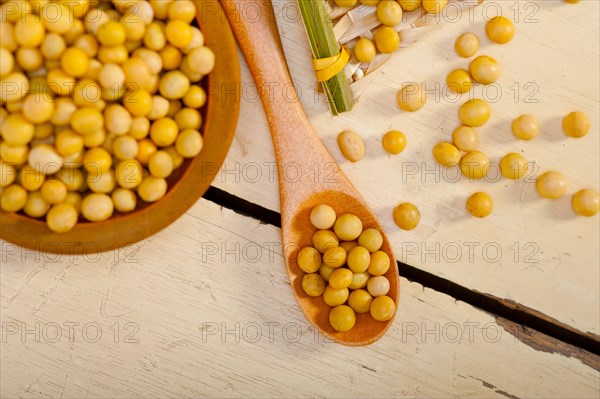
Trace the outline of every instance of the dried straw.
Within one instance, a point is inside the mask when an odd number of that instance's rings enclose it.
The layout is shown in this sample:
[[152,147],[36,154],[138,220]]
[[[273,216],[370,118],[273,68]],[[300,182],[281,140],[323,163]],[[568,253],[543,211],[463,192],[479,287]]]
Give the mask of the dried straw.
[[[376,7],[359,4],[352,8],[342,8],[337,6],[333,0],[328,0],[329,13],[334,25],[334,33],[339,43],[353,49],[359,38],[363,37],[373,40],[373,32],[382,26],[376,15]],[[407,47],[422,39],[427,34],[443,25],[445,20],[452,20],[454,12],[458,13],[481,4],[485,0],[451,0],[441,14],[427,14],[421,6],[417,11],[403,13],[403,21],[393,28],[401,35],[400,47],[397,51]],[[386,54],[378,53],[370,63],[361,63],[353,54],[345,68],[346,74],[349,78],[350,88],[355,100],[359,98],[361,94],[384,64],[396,53]]]

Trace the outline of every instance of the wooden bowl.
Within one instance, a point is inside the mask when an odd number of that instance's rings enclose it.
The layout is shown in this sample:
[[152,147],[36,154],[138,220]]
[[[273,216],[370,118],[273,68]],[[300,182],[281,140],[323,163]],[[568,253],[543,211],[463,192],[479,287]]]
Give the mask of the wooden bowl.
[[145,203],[139,199],[138,207],[134,212],[125,214],[116,213],[109,219],[102,222],[92,223],[81,220],[71,231],[61,234],[55,233],[50,230],[43,219],[35,219],[21,213],[8,213],[0,210],[0,238],[23,247],[51,253],[86,254],[110,250],[137,242],[157,232],[172,223],[196,202],[208,189],[226,156],[235,132],[240,104],[232,94],[227,95],[225,89],[239,88],[240,78],[240,70],[236,42],[221,8],[216,0],[196,1],[198,12],[198,23],[204,35],[206,44],[213,50],[216,56],[216,64],[213,72],[202,81],[208,94],[207,103],[202,109],[204,146],[199,156],[188,160],[167,179],[169,188],[164,198],[154,204]]

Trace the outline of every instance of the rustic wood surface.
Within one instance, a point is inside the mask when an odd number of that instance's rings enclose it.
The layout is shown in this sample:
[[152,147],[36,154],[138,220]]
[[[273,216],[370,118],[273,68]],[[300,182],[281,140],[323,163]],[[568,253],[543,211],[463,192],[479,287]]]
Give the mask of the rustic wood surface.
[[[398,260],[475,290],[513,301],[592,336],[600,334],[599,249],[600,230],[598,216],[591,218],[575,217],[570,206],[570,196],[582,187],[599,188],[599,45],[600,2],[585,0],[574,6],[561,1],[487,1],[471,14],[464,14],[459,22],[449,22],[413,46],[398,53],[373,81],[352,113],[331,119],[321,97],[315,96],[309,49],[294,2],[276,2],[275,13],[293,78],[300,91],[301,102],[324,144],[370,205],[386,229]],[[492,102],[493,115],[489,123],[478,129],[482,148],[495,164],[507,152],[519,152],[535,163],[525,181],[516,183],[503,179],[477,182],[455,181],[456,171],[442,171],[434,162],[430,151],[437,142],[451,140],[451,133],[458,125],[457,108],[468,97],[454,98],[443,89],[446,75],[453,68],[467,67],[469,61],[458,57],[453,50],[454,39],[466,30],[478,33],[482,44],[479,54],[493,55],[502,65],[502,76],[497,84],[485,90],[485,97]],[[248,70],[243,65],[242,74],[240,124],[228,158],[213,185],[244,199],[279,212],[279,196],[273,148],[261,104]],[[535,190],[535,176],[552,169],[563,171],[569,178],[569,195],[555,201],[540,199]],[[419,112],[410,114],[400,111],[395,102],[396,91],[406,82],[424,82],[429,92],[427,105]],[[484,33],[484,16],[495,16],[499,11],[516,22],[517,33],[513,41],[503,46],[491,44]],[[336,142],[337,134],[346,128],[360,132],[367,146],[367,155],[360,163],[351,164],[342,157]],[[421,208],[421,226],[410,232],[401,232],[395,227],[391,215],[394,205],[407,200]],[[583,110],[593,122],[590,134],[581,140],[569,139],[562,133],[561,118],[573,110]],[[542,133],[532,142],[517,141],[510,132],[511,120],[523,113],[535,114],[542,123]],[[484,190],[494,197],[495,207],[493,215],[484,220],[477,220],[466,215],[464,204],[470,194]],[[404,131],[408,139],[407,151],[398,156],[386,156],[381,146],[381,136],[391,128]],[[296,165],[288,164],[288,177],[293,180],[298,172]],[[314,178],[336,179],[332,168]],[[315,177],[315,167],[301,172]],[[475,96],[482,96],[482,87],[475,87]]]
[[597,397],[599,387],[598,372],[575,357],[568,357],[546,344],[520,328],[452,298],[403,279],[399,311],[395,324],[381,340],[369,347],[353,348],[326,342],[305,320],[290,288],[282,254],[280,229],[234,213],[202,199],[174,224],[149,239],[121,250],[86,256],[48,255],[17,248],[3,241],[0,300],[2,335],[0,396],[4,398],[249,397],[511,397]]
[[[172,225],[140,243],[106,253],[71,256],[39,253],[0,240],[0,398],[259,397],[402,397],[597,398],[600,391],[600,357],[402,278],[396,321],[384,337],[370,347],[350,348],[328,342],[308,324],[294,297],[286,271],[279,229],[202,199]],[[326,147],[365,198],[387,230],[397,259],[466,287],[523,306],[587,334],[599,334],[599,218],[576,218],[570,210],[568,197],[554,202],[538,200],[532,183],[444,181],[455,177],[435,169],[430,150],[437,141],[447,140],[458,123],[456,102],[436,98],[435,87],[451,69],[469,64],[452,53],[453,42],[457,35],[470,29],[482,37],[482,53],[494,56],[503,64],[502,95],[493,105],[493,120],[480,130],[481,146],[496,162],[505,152],[518,151],[539,164],[539,171],[557,168],[569,175],[570,192],[599,185],[599,3],[591,0],[568,6],[562,2],[491,1],[457,23],[449,23],[416,45],[397,54],[366,91],[353,113],[333,119],[315,94],[308,47],[294,1],[276,1],[275,13],[294,80],[300,90],[301,103]],[[242,85],[224,94],[241,100],[240,124],[230,154],[213,185],[243,199],[279,212],[279,197],[274,152],[264,112],[247,68],[242,66]],[[496,8],[518,22],[516,39],[507,46],[490,45],[483,33],[483,11],[495,16]],[[427,107],[415,114],[400,113],[394,102],[398,87],[409,81],[425,82],[430,91]],[[367,157],[356,165],[344,161],[336,145],[337,133],[349,127],[361,133],[367,145]],[[516,142],[509,133],[510,120],[525,111],[539,116],[544,132],[533,142]],[[478,189],[489,191],[495,199],[496,212],[486,220],[470,220],[463,211],[465,198]],[[566,139],[560,129],[560,117],[579,108],[592,118],[592,132],[582,140]],[[412,232],[399,232],[390,218],[394,204],[411,200],[421,208],[422,224]],[[383,154],[380,137],[389,129],[403,130],[410,141],[406,152],[396,158]],[[326,164],[305,171],[321,181],[335,180],[335,169]],[[286,165],[291,181],[298,171],[295,165]]]

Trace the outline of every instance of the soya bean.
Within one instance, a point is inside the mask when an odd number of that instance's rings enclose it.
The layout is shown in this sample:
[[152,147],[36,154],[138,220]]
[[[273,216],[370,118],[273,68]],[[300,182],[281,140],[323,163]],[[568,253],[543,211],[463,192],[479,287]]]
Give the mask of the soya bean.
[[539,194],[543,197],[549,199],[556,199],[562,197],[566,192],[568,188],[568,184],[567,179],[565,175],[559,172],[554,171],[550,171],[543,174],[539,177],[536,183],[536,187]]
[[322,295],[325,290],[326,286],[326,282],[319,274],[315,273],[310,273],[304,275],[302,279],[302,288],[306,294],[312,297],[318,297]]
[[360,314],[369,312],[370,306],[372,302],[373,298],[366,290],[358,289],[350,293],[348,300],[348,304],[355,312]]
[[330,229],[334,224],[336,220],[336,214],[333,208],[328,205],[320,204],[313,208],[310,214],[310,220],[313,225],[318,229],[323,230]]
[[577,111],[571,113],[564,118],[562,124],[563,130],[566,135],[575,138],[580,138],[584,136],[589,132],[590,128],[590,121],[586,114]]
[[455,43],[455,50],[458,55],[464,58],[468,58],[475,54],[479,48],[480,43],[478,38],[475,34],[468,32],[458,37]]
[[374,297],[382,296],[387,294],[390,289],[390,282],[386,277],[382,276],[377,276],[370,278],[367,285],[367,289],[370,294]]
[[418,208],[414,205],[410,203],[403,203],[394,208],[393,214],[393,218],[395,222],[398,227],[404,230],[412,230],[419,224],[420,220],[420,214]]
[[492,213],[493,209],[493,203],[492,199],[490,195],[484,192],[477,192],[470,196],[467,202],[466,206],[467,210],[471,215],[479,218],[483,218],[488,216]]
[[390,320],[393,316],[395,312],[395,304],[391,297],[385,296],[380,296],[373,299],[370,308],[370,313],[373,318],[378,321],[385,321]]
[[348,160],[352,162],[357,162],[363,158],[365,154],[365,146],[363,141],[361,137],[356,133],[352,131],[348,130],[340,133],[337,140],[341,151],[344,157]]
[[419,84],[415,83],[411,83],[404,86],[399,92],[397,96],[397,101],[400,108],[405,111],[410,112],[415,112],[421,109],[425,105],[426,101],[426,95]]
[[574,194],[572,198],[572,206],[574,211],[579,215],[589,217],[596,215],[600,209],[600,197],[597,191],[590,189],[583,189]]
[[345,332],[351,330],[354,326],[356,322],[356,318],[354,310],[350,307],[345,305],[341,305],[336,307],[332,309],[329,315],[329,319],[330,323],[335,330],[339,332]]
[[530,140],[537,136],[540,130],[540,125],[537,119],[533,115],[524,114],[515,119],[512,124],[512,131],[515,136],[516,137],[522,140]]

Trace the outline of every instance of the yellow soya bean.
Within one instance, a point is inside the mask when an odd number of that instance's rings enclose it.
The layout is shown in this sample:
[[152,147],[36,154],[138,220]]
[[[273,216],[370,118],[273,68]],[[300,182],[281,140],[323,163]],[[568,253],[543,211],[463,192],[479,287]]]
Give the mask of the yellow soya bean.
[[564,133],[568,136],[575,138],[580,138],[584,136],[589,132],[590,128],[590,121],[586,114],[577,111],[571,113],[564,118],[562,124]]
[[113,191],[111,197],[113,201],[116,210],[123,213],[128,212],[134,211],[137,204],[137,197],[134,191],[122,188],[118,188]]
[[123,135],[115,137],[112,143],[112,149],[114,156],[120,160],[134,159],[137,155],[139,149],[138,145],[138,141],[130,135]]
[[28,93],[29,87],[29,81],[23,73],[19,72],[11,72],[0,79],[0,102],[4,102],[6,103],[14,101],[18,101],[25,97]]
[[14,58],[11,52],[4,48],[0,48],[0,78],[3,76],[7,75],[8,73],[12,72],[14,65]]
[[534,138],[539,134],[540,130],[540,124],[538,120],[532,115],[524,114],[515,119],[512,124],[512,130],[514,135],[518,138],[524,140],[530,140]]
[[14,184],[7,187],[3,188],[0,196],[0,208],[7,212],[17,212],[21,210],[26,204],[28,196],[27,192],[24,188],[17,184]]
[[400,43],[400,37],[398,33],[394,28],[387,26],[378,29],[374,34],[374,41],[378,51],[385,54],[389,54],[394,52],[399,47]]
[[366,290],[359,289],[352,292],[349,296],[348,301],[348,305],[357,313],[365,313],[369,312],[370,306],[372,302],[373,298]]
[[310,273],[304,275],[302,279],[302,288],[306,294],[312,297],[318,297],[322,295],[326,287],[326,283],[324,279],[320,275],[316,273]]
[[3,162],[0,158],[0,187],[5,187],[11,184],[15,181],[17,173],[16,169],[13,165]]
[[166,178],[172,174],[173,168],[173,160],[171,156],[165,151],[160,150],[156,152],[150,156],[148,166],[151,175],[158,178]]
[[334,307],[331,311],[329,315],[329,320],[331,325],[336,331],[341,332],[345,332],[351,330],[354,326],[356,322],[356,316],[354,311],[351,307],[344,305]]
[[137,187],[141,184],[143,177],[143,170],[142,166],[139,161],[135,160],[126,160],[118,163],[115,168],[115,179],[118,185],[123,188],[129,189],[133,189]]
[[426,94],[420,85],[416,83],[411,83],[404,86],[399,92],[397,96],[397,101],[400,108],[405,111],[410,112],[415,112],[421,109],[425,105],[426,101]]
[[121,105],[117,104],[112,104],[106,108],[104,112],[104,116],[106,128],[109,132],[118,135],[123,135],[129,132],[131,128],[132,124],[132,117],[128,110]]
[[69,231],[74,228],[78,218],[78,211],[72,204],[66,203],[61,203],[52,207],[46,216],[47,226],[53,231],[59,233],[64,233]]
[[357,59],[361,62],[368,63],[372,61],[376,55],[377,51],[374,42],[367,38],[360,38],[356,44],[354,49],[354,53]]
[[310,216],[310,220],[313,225],[318,229],[323,230],[330,229],[334,224],[336,219],[336,215],[335,210],[330,206],[325,204],[321,204],[314,207],[311,211]]
[[[418,209],[414,204],[410,203],[402,203],[395,207],[393,211],[393,218],[395,222],[398,227],[404,230],[412,230],[419,224],[420,220],[420,213]],[[373,274],[370,270],[369,272]]]
[[93,193],[87,195],[83,200],[81,204],[81,211],[83,216],[88,220],[94,222],[106,220],[111,216],[114,210],[114,205],[110,196],[100,193]]
[[338,144],[343,155],[346,159],[352,162],[357,162],[363,158],[365,154],[365,146],[363,140],[357,133],[347,130],[339,134],[338,139]]
[[382,296],[388,293],[390,289],[390,282],[386,277],[382,276],[375,276],[370,278],[367,285],[367,289],[369,293],[374,297]]
[[539,194],[543,197],[549,199],[556,199],[562,197],[566,192],[568,188],[568,184],[567,177],[563,174],[559,172],[554,171],[550,171],[543,174],[539,177],[536,183],[536,187]]
[[158,178],[151,176],[146,176],[142,181],[138,188],[138,194],[143,201],[148,202],[155,202],[159,200],[166,194],[167,188],[167,184],[166,180],[162,178]]
[[505,17],[501,16],[496,16],[489,20],[486,25],[485,29],[488,36],[494,43],[501,44],[505,44],[512,40],[514,36],[515,32],[515,27],[512,21]]
[[43,217],[47,213],[51,206],[50,204],[45,201],[39,191],[30,192],[28,196],[27,201],[23,209],[24,213],[33,218],[38,218]]
[[348,214],[344,214],[339,217],[336,221],[333,228],[338,238],[345,241],[350,241],[354,240],[358,238],[362,232],[363,227],[362,222],[356,215]]
[[176,140],[175,144],[175,148],[178,154],[182,157],[186,158],[190,158],[194,157],[199,154],[202,149],[203,145],[203,139],[199,131],[192,129],[186,129],[180,133]]
[[385,321],[390,320],[393,316],[395,312],[395,303],[390,297],[386,296],[380,296],[373,299],[370,308],[370,313],[373,318],[378,321]]
[[468,58],[475,54],[479,48],[480,44],[479,39],[475,34],[468,32],[458,37],[455,43],[455,50],[458,55],[464,58]]
[[579,215],[589,217],[596,215],[600,209],[600,197],[597,191],[590,189],[583,189],[574,194],[572,198],[572,206],[574,211]]
[[59,180],[54,178],[52,179],[47,179],[41,187],[40,192],[44,200],[50,204],[55,205],[64,202],[67,194],[67,189],[66,185]]
[[493,209],[493,202],[491,196],[484,192],[478,192],[469,197],[466,206],[467,210],[471,215],[479,218],[483,218],[488,216],[492,213]]
[[114,170],[110,169],[97,174],[87,174],[87,184],[89,188],[92,192],[109,194],[113,191],[116,185]]
[[63,165],[63,159],[56,151],[53,146],[46,144],[42,144],[30,149],[28,157],[28,164],[34,169],[39,172],[47,175],[51,175],[58,172]]
[[23,115],[14,113],[5,118],[0,128],[0,135],[5,141],[12,145],[27,145],[33,138],[35,131],[34,125],[24,118]]
[[169,109],[169,102],[166,98],[156,95],[152,97],[152,107],[150,113],[148,113],[147,118],[150,120],[155,120],[163,118],[167,116]]
[[464,125],[457,128],[453,133],[453,141],[455,146],[462,151],[468,152],[475,151],[479,144],[479,140],[477,132],[472,128]]

